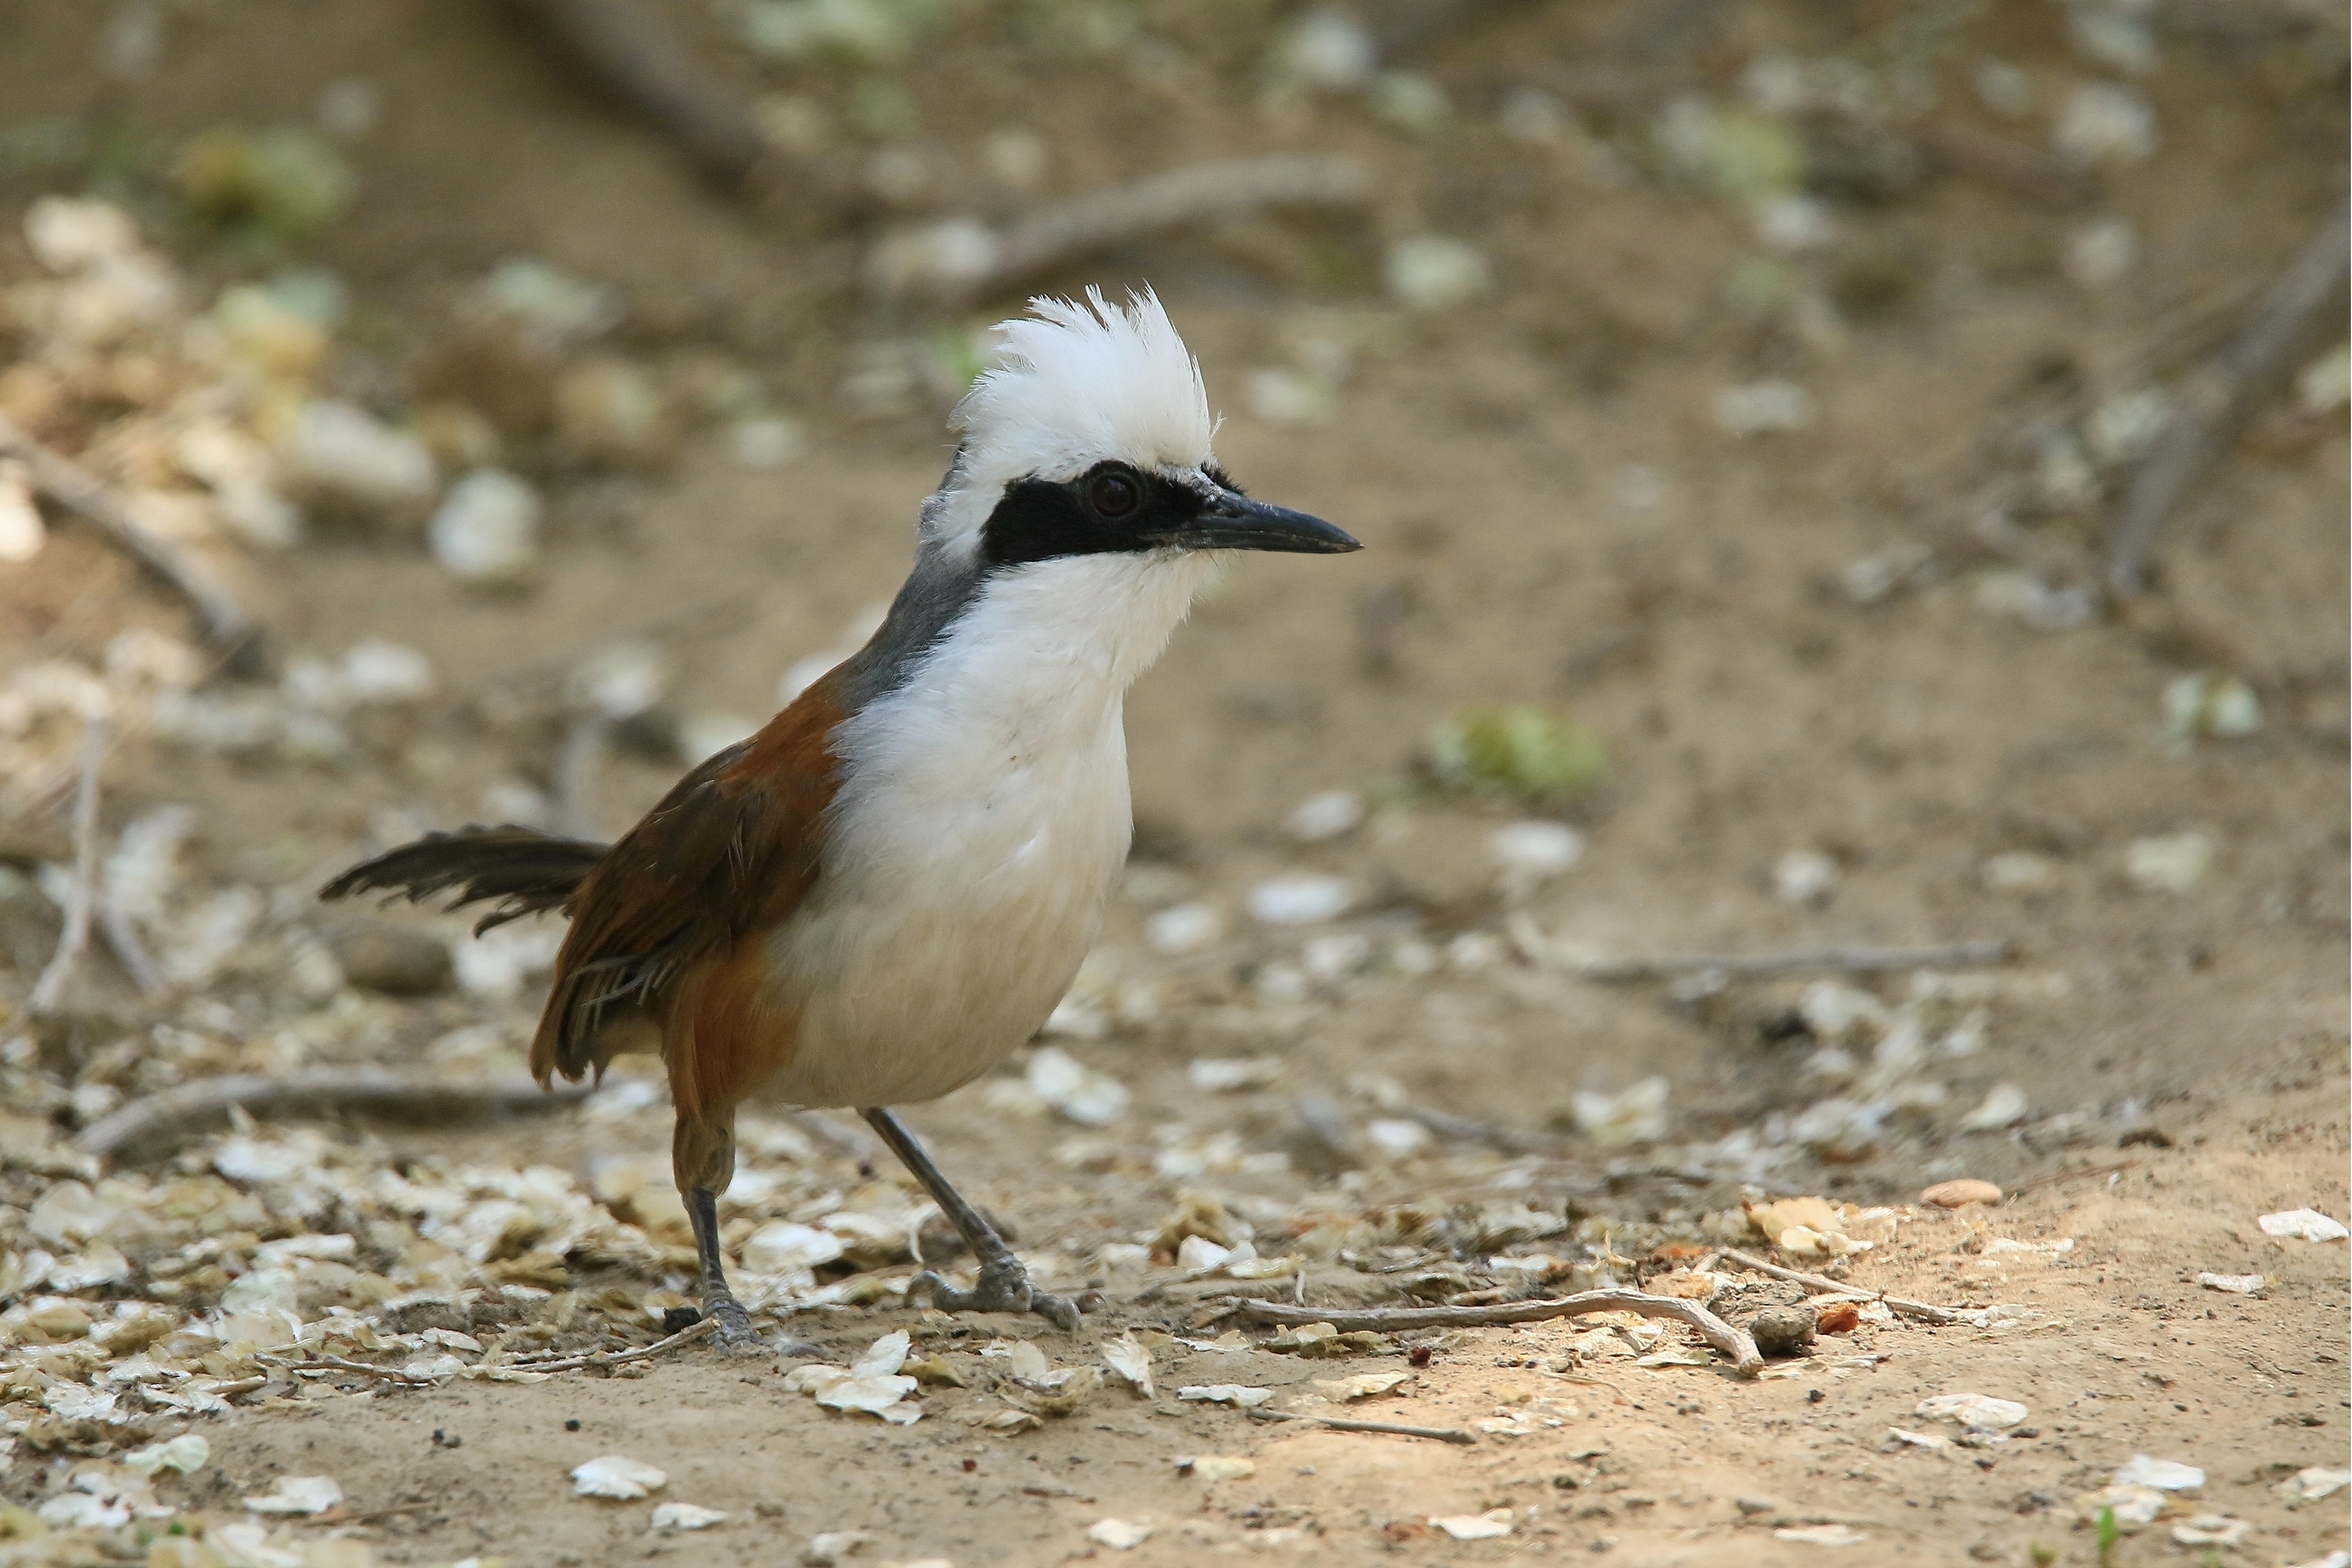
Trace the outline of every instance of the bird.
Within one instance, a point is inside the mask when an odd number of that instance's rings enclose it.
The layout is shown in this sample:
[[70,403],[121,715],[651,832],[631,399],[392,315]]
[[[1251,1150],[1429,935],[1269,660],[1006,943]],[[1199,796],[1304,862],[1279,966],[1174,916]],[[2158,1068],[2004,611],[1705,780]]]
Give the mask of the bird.
[[925,1268],[908,1292],[946,1311],[1031,1312],[1076,1331],[1080,1304],[1039,1289],[991,1219],[956,1190],[892,1108],[943,1096],[993,1068],[1037,1034],[1092,947],[1133,837],[1123,697],[1162,651],[1202,587],[1236,552],[1341,553],[1361,545],[1335,524],[1248,497],[1213,456],[1215,428],[1202,372],[1155,292],[1147,287],[1115,303],[1093,288],[1080,300],[1044,297],[996,329],[990,362],[950,416],[957,444],[942,481],[919,509],[914,566],[868,643],[797,695],[756,734],[708,758],[610,847],[510,825],[436,832],[349,868],[320,890],[330,900],[364,893],[489,907],[476,930],[547,911],[570,917],[530,1056],[539,1084],[579,1080],[625,1051],[659,1051],[675,1110],[672,1167],[697,1245],[702,1307],[723,1344],[755,1352],[761,1345],[726,1279],[716,1207],[735,1173],[735,1115],[744,1103],[856,1110],[955,1226],[977,1264],[969,1289]]

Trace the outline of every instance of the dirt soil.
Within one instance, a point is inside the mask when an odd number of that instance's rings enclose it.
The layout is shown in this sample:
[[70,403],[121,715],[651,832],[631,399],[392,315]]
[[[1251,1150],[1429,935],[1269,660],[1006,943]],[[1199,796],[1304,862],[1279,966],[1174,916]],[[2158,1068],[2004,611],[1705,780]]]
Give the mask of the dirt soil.
[[[2282,414],[2190,498],[2162,552],[2158,592],[2054,630],[2001,612],[1989,587],[2095,582],[2097,515],[2054,516],[2003,557],[1968,529],[1961,503],[2016,461],[1996,438],[2052,394],[2085,407],[2172,374],[2293,254],[2343,184],[2341,75],[2279,82],[2284,50],[2193,29],[2138,84],[2163,124],[2147,162],[2113,174],[2094,209],[2051,213],[1984,184],[1937,177],[1882,204],[1838,207],[1828,256],[1788,263],[1833,326],[1757,313],[1727,280],[1759,252],[1735,205],[1468,128],[1415,142],[1358,111],[1326,110],[1303,131],[1255,107],[1242,47],[1164,27],[1200,68],[1144,105],[1099,60],[1021,52],[966,17],[971,70],[927,57],[903,68],[947,190],[976,189],[975,131],[1027,124],[1052,148],[1052,191],[1275,142],[1350,148],[1376,161],[1383,190],[1368,232],[1472,234],[1496,288],[1460,310],[1416,316],[1381,301],[1374,241],[1273,226],[1143,247],[1047,282],[1156,282],[1228,417],[1222,461],[1255,493],[1330,518],[1366,542],[1345,560],[1248,560],[1204,604],[1129,704],[1139,868],[1103,939],[1116,978],[1159,988],[1107,1031],[1050,1043],[1121,1081],[1132,1107],[1109,1129],[1061,1122],[992,1079],[909,1119],[978,1198],[1109,1302],[1074,1342],[1034,1321],[949,1321],[886,1300],[792,1315],[785,1325],[841,1362],[908,1328],[975,1384],[931,1392],[910,1427],[824,1409],[781,1385],[793,1362],[690,1345],[639,1374],[271,1396],[210,1421],[211,1468],[158,1487],[192,1509],[233,1509],[286,1474],[333,1476],[382,1562],[786,1563],[828,1531],[870,1532],[850,1562],[1140,1564],[1262,1553],[1300,1563],[1486,1562],[1568,1552],[1657,1563],[2316,1562],[2348,1546],[2345,1497],[2294,1505],[2279,1485],[2309,1467],[2341,1468],[2352,1427],[2346,1249],[2264,1235],[2257,1216],[2310,1206],[2346,1217],[2347,1116],[2347,444],[2341,409],[2300,423]],[[780,673],[887,596],[945,454],[938,400],[861,417],[833,393],[859,342],[929,329],[885,315],[816,309],[795,272],[837,241],[788,245],[694,182],[655,141],[589,103],[478,6],[448,1],[168,7],[168,68],[125,98],[89,65],[104,19],[86,8],[0,2],[0,103],[25,121],[128,115],[145,136],[304,117],[327,83],[363,78],[382,120],[354,151],[362,195],[310,249],[348,283],[387,344],[355,356],[391,379],[424,353],[452,300],[495,261],[530,252],[619,288],[634,353],[711,347],[751,364],[810,432],[788,467],[754,471],[688,437],[663,467],[551,479],[547,556],[529,593],[483,595],[451,582],[413,536],[323,531],[245,579],[283,650],[336,651],[364,637],[415,646],[441,672],[442,693],[333,769],[209,755],[132,737],[107,773],[106,818],[196,808],[198,878],[304,888],[402,827],[473,818],[498,781],[548,777],[555,731],[499,697],[627,632],[654,639],[696,710],[759,714]],[[1261,1251],[1281,1252],[1286,1221],[1271,1216],[1522,1203],[1641,1258],[1644,1276],[1706,1252],[1708,1219],[1773,1194],[1906,1207],[1895,1237],[1837,1265],[1857,1285],[1985,1313],[1951,1327],[1872,1321],[1740,1382],[1721,1365],[1643,1365],[1585,1321],[1425,1339],[1422,1357],[1309,1361],[1265,1348],[1192,1348],[1232,1283],[1083,1261],[1150,1236],[1184,1191],[1258,1216]],[[1722,1141],[1806,1111],[1827,1094],[1796,1009],[1814,974],[1724,985],[1602,982],[1527,960],[1509,921],[1579,951],[1630,955],[2003,938],[2009,963],[1922,982],[1852,977],[1888,1005],[1918,994],[1983,1008],[1982,1045],[1937,1058],[1940,1100],[1743,1172]],[[1463,703],[1532,702],[1569,711],[1602,739],[1603,780],[1564,812],[1588,846],[1581,860],[1524,893],[1498,892],[1485,845],[1524,809],[1442,794],[1418,773],[1424,738]],[[124,625],[176,625],[170,605],[62,521],[37,559],[0,574],[0,663],[89,658]],[[415,1160],[547,1162],[663,1156],[661,1105],[478,1126],[331,1123],[338,1142]],[[1155,1337],[1156,1398],[1114,1386],[1034,1431],[988,1432],[956,1417],[980,1407],[992,1339],[1026,1340],[1071,1366],[1129,1329]],[[1484,126],[1508,61],[1581,58],[1633,8],[1510,10],[1430,46],[1421,61]],[[1887,19],[1864,7],[1747,6],[1719,24],[1703,57],[1709,90],[1732,95],[1742,59],[1824,53]],[[1310,934],[1407,958],[1302,975],[1306,938],[1250,927],[1246,892],[1290,870],[1328,872],[1361,889],[1360,913]],[[1367,1371],[1412,1371],[1347,1415],[1430,1427],[1487,1429],[1471,1445],[1259,1422],[1178,1389],[1223,1383],[1276,1390],[1273,1408],[1335,1409],[1302,1384]],[[2046,100],[2101,72],[2068,52],[2058,6],[1970,10],[1951,81],[1964,110],[1968,61],[2024,62]],[[404,1066],[449,1028],[486,1021],[511,1033],[535,1001],[370,1001],[341,1059]],[[1242,388],[1304,333],[1355,346],[1335,418],[1286,428],[1252,412]],[[2204,1488],[2104,1547],[2074,1501],[2140,1453],[2201,1468]],[[641,1458],[668,1476],[656,1499],[727,1510],[708,1531],[649,1533],[648,1505],[572,1497],[566,1473],[598,1455]],[[2170,743],[2166,689],[2185,674],[2241,678],[2261,705],[2255,733]],[[1317,1145],[1299,1097],[1328,1097],[1363,1130],[1426,1110],[1479,1124],[1388,1157]],[[1645,1153],[1579,1131],[1574,1098],[1663,1076],[1670,1131]],[[1723,388],[1785,377],[1816,407],[1808,427],[1738,439],[1714,411]],[[2085,289],[2059,265],[2090,216],[2127,217],[2140,237],[2122,288]],[[617,751],[592,807],[608,833],[649,805],[678,770]],[[1306,797],[1346,789],[1371,803],[1361,830],[1303,846],[1283,826]],[[1222,910],[1232,935],[1168,956],[1146,939],[1154,910],[1180,900]],[[2014,1400],[2031,1414],[2000,1441],[1915,1413],[1935,1395]],[[2132,872],[2133,845],[2198,834],[2210,864],[2180,891]],[[1312,1303],[1397,1303],[1381,1277],[1317,1258],[1304,1277]],[[1213,1094],[1193,1085],[1196,1058],[1275,1058],[1271,1083]],[[1948,1215],[1916,1200],[1956,1176],[2011,1189],[2006,1203]],[[53,940],[54,917],[14,909],[20,996]],[[1826,856],[1834,885],[1807,901],[1775,892],[1790,851]],[[2174,1540],[2189,1515],[2228,1515],[2252,1527],[2226,1550]],[[1463,1542],[1431,1519],[1507,1510],[1510,1533]],[[817,1144],[812,1179],[856,1184],[861,1152]],[[58,1483],[26,1452],[0,1486],[29,1504]],[[132,1005],[121,978],[92,962],[93,1016]],[[1998,1085],[2023,1095],[2000,1126],[1961,1125]],[[1255,1474],[1210,1482],[1185,1456],[1247,1456]],[[1857,562],[1904,563],[1883,595],[1850,590]],[[1797,1288],[1757,1283],[1718,1298],[1740,1317]],[[1151,1526],[1125,1552],[1088,1536],[1111,1519]],[[0,175],[11,223],[44,176]],[[2201,1286],[2199,1274],[2263,1276],[2255,1295]]]

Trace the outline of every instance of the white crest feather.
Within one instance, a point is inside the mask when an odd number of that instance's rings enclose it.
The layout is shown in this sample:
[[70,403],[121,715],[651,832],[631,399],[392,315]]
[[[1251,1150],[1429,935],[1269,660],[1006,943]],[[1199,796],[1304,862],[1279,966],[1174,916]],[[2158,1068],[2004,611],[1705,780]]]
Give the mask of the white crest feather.
[[1210,460],[1214,424],[1199,367],[1151,289],[1130,295],[1125,307],[1109,304],[1098,289],[1089,289],[1083,302],[1050,298],[1034,299],[1027,316],[998,324],[994,361],[958,406],[951,423],[963,437],[959,463],[924,516],[924,535],[945,542],[978,531],[1007,483],[1027,477],[1065,479],[1114,457],[1147,469],[1196,469]]

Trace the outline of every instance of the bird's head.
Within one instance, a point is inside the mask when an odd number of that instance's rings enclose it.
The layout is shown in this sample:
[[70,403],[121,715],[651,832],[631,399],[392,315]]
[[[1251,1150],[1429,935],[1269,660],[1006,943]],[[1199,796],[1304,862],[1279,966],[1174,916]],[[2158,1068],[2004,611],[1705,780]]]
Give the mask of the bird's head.
[[925,548],[956,555],[983,572],[1084,556],[1158,554],[1163,561],[1194,552],[1244,550],[1328,553],[1360,549],[1358,541],[1328,522],[1245,497],[1216,464],[1211,449],[1214,426],[1200,370],[1154,294],[1147,290],[1115,307],[1091,289],[1082,303],[1049,298],[1032,300],[1030,315],[1000,324],[994,361],[958,407],[953,420],[961,438],[955,463],[922,513]]

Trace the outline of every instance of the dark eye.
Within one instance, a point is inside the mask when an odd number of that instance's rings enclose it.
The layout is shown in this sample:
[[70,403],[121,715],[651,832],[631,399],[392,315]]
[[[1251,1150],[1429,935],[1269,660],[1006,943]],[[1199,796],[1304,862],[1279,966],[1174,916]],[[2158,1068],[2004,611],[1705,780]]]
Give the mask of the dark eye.
[[1097,474],[1088,480],[1086,489],[1086,499],[1091,510],[1103,518],[1116,521],[1129,515],[1139,507],[1142,498],[1141,487],[1133,474],[1114,470]]

